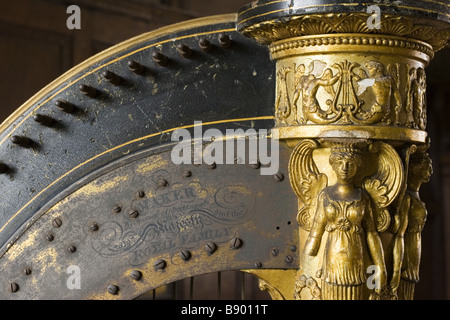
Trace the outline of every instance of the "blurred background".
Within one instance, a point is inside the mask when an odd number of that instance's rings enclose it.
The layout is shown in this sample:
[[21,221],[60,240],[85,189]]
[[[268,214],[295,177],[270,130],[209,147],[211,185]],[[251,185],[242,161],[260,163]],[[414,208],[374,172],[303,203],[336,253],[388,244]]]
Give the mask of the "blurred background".
[[[71,68],[104,49],[138,35],[170,24],[200,17],[218,14],[237,13],[239,8],[251,2],[251,0],[76,0],[69,1],[59,0],[0,0],[0,122],[6,119],[11,113],[45,86]],[[428,131],[432,140],[431,156],[433,160],[434,174],[430,182],[422,186],[421,193],[422,200],[427,204],[429,216],[423,234],[423,248],[420,283],[416,288],[416,299],[450,299],[450,169],[450,62],[450,48],[446,48],[437,53],[431,64],[427,69]],[[196,280],[194,299],[215,299],[220,297],[226,299],[268,299],[267,293],[259,291],[256,279],[249,275],[237,272],[228,272],[220,274],[206,275]],[[190,278],[175,285],[164,289],[157,294],[164,298],[174,297],[187,298],[193,294]],[[70,30],[65,26],[69,15],[66,11],[67,7],[75,4],[81,8],[81,29]],[[222,286],[222,293],[216,291],[218,285]]]

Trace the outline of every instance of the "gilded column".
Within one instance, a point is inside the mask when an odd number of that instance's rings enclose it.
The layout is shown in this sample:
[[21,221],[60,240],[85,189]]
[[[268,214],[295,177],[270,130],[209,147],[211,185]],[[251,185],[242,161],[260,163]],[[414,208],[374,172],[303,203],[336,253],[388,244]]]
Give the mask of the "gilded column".
[[[427,152],[430,142],[427,136],[426,68],[437,51],[447,45],[450,33],[450,5],[443,1],[333,1],[275,1],[265,0],[255,2],[241,9],[238,18],[238,29],[244,34],[268,46],[272,57],[276,62],[276,95],[274,103],[275,125],[271,136],[289,145],[292,149],[288,171],[292,189],[298,197],[298,220],[301,251],[299,268],[293,280],[293,291],[287,293],[273,285],[274,298],[295,299],[350,300],[369,299],[413,299],[415,286],[418,281],[421,252],[421,232],[426,220],[427,210],[419,195],[420,185],[428,181],[432,172],[431,160]],[[270,280],[264,279],[265,286],[270,288]]]

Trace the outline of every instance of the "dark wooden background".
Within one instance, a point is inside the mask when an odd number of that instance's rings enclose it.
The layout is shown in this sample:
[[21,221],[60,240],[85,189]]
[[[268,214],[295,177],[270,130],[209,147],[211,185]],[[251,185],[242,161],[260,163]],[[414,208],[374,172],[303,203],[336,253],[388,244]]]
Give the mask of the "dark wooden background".
[[[71,68],[100,51],[130,38],[166,25],[199,17],[218,14],[235,13],[251,0],[76,0],[72,1],[58,0],[0,0],[0,122],[5,119],[22,104],[45,86]],[[416,299],[450,299],[450,293],[450,249],[450,229],[450,109],[448,104],[450,100],[450,47],[439,52],[427,70],[428,88],[428,130],[432,139],[431,153],[434,166],[434,173],[431,182],[421,188],[421,196],[428,206],[429,216],[423,235],[423,249],[420,284],[416,289]],[[68,30],[65,22],[69,16],[65,11],[70,4],[75,4],[81,7],[81,30]],[[246,287],[246,298],[264,298],[268,296],[258,294],[256,281],[252,280]],[[227,275],[223,282],[236,284],[231,290],[238,297],[242,275]],[[216,283],[215,276],[209,282]],[[197,295],[196,298],[203,298],[208,296]],[[227,299],[234,295],[225,295]]]

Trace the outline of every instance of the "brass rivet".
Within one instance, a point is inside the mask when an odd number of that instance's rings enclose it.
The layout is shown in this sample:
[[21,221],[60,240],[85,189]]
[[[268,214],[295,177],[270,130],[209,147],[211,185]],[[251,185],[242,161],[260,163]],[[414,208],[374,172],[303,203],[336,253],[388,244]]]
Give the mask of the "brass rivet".
[[191,257],[191,252],[188,250],[182,250],[179,254],[182,260],[186,261],[190,259]]
[[255,163],[250,164],[251,167],[255,169],[259,169],[261,165],[260,161],[258,161]]
[[242,246],[242,240],[240,238],[236,238],[236,237],[232,239],[231,239],[230,243],[230,247],[233,249],[237,250],[238,249]]
[[109,285],[108,284],[107,291],[107,292],[113,295],[114,295],[118,294],[119,290],[119,287],[115,285],[111,285],[113,284]]
[[158,186],[161,187],[166,187],[168,185],[168,181],[165,179],[159,179],[158,182]]
[[115,73],[108,70],[107,70],[103,72],[102,75],[105,79],[105,80],[114,85],[118,85],[122,82],[122,78]]
[[138,270],[133,270],[130,275],[132,279],[137,280],[135,281],[139,281],[142,277],[142,272]]
[[232,43],[230,37],[228,35],[224,34],[220,34],[218,38],[221,46],[226,49],[230,47]]
[[65,100],[58,100],[55,102],[55,106],[59,109],[67,113],[73,113],[75,109],[75,106],[67,101]]
[[283,181],[284,177],[285,176],[281,173],[279,172],[277,173],[273,176],[275,181],[278,182],[279,182]]
[[51,127],[52,127],[54,123],[54,119],[48,116],[43,115],[39,114],[37,114],[33,117],[36,122],[44,126]]
[[159,259],[155,261],[154,266],[155,270],[161,270],[165,268],[166,266],[166,261],[161,259]]
[[56,228],[57,228],[61,227],[62,223],[62,220],[59,218],[55,218],[54,220],[53,218],[52,225]]
[[212,45],[209,40],[205,38],[201,38],[198,43],[200,48],[205,52],[207,53],[211,51],[212,49]]
[[133,60],[128,62],[128,68],[134,73],[138,75],[143,75],[145,71],[145,67],[143,66],[139,63]]
[[210,255],[216,251],[217,247],[217,245],[213,242],[208,242],[205,246],[205,250],[208,254],[209,255]]
[[217,166],[216,163],[213,163],[207,166],[209,167],[207,168],[212,169],[216,169]]
[[0,163],[0,174],[2,174],[7,173],[9,169],[7,165],[1,162]]
[[190,170],[186,170],[183,172],[183,176],[186,177],[191,177],[192,173]]
[[14,135],[14,136],[11,137],[11,141],[12,143],[20,146],[25,148],[29,148],[33,144],[31,139],[30,139],[26,137]]
[[13,282],[9,284],[11,285],[10,286],[9,288],[12,293],[13,291],[13,293],[18,291],[19,289],[19,285],[17,283]]
[[181,43],[177,45],[177,49],[180,54],[181,55],[185,58],[190,58],[188,57],[192,56],[193,51],[186,45],[182,43]]
[[137,192],[137,196],[140,198],[144,198],[145,196],[145,192],[141,190]]
[[168,60],[167,56],[164,55],[160,52],[154,52],[152,55],[153,60],[159,65],[161,66],[165,66],[167,65],[169,60]]
[[138,217],[139,213],[136,209],[131,209],[129,213],[129,215],[131,218],[135,218]]
[[91,98],[95,98],[98,94],[98,90],[90,86],[83,84],[79,86],[79,90],[85,95]]

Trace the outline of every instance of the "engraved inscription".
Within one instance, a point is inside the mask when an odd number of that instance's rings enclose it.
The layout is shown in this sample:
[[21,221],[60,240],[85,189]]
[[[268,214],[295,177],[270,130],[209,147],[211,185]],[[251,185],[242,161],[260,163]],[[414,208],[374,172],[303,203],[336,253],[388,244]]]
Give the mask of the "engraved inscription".
[[[145,262],[150,256],[172,251],[178,248],[192,248],[200,246],[206,241],[213,240],[228,239],[232,228],[241,224],[250,218],[255,204],[255,196],[248,188],[238,185],[231,185],[212,190],[195,181],[187,185],[175,184],[167,188],[159,189],[150,194],[144,199],[132,200],[115,221],[110,221],[103,224],[100,232],[91,235],[91,243],[94,250],[104,257],[120,255],[125,255],[131,265],[139,265]],[[130,210],[135,210],[140,214],[134,219],[127,215]]]

